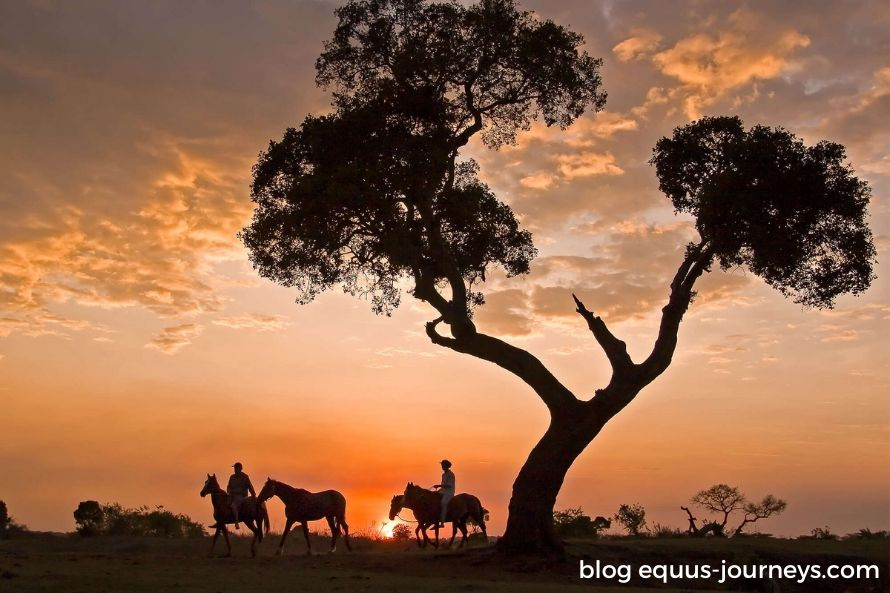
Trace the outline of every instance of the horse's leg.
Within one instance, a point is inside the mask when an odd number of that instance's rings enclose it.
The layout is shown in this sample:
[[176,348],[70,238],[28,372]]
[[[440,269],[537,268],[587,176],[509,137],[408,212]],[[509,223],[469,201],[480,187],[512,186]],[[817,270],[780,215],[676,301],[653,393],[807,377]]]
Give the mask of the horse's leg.
[[289,532],[293,525],[294,520],[288,518],[285,525],[279,547],[275,555],[282,555],[284,546],[285,540]]
[[417,542],[418,547],[423,547],[423,543],[421,537],[421,527],[419,523],[415,530],[415,534]]
[[227,557],[231,557],[231,545],[229,537],[227,528],[223,524],[222,531],[226,543],[227,549]]
[[429,544],[431,544],[431,540],[430,540],[426,531],[428,524],[423,523],[420,525],[420,529],[423,536],[423,542],[421,547],[424,548]]
[[439,522],[437,521],[434,525],[434,532],[435,540],[433,544],[435,549],[438,549],[439,543]]
[[[462,538],[460,543],[458,549],[462,548],[468,540],[468,532],[466,524],[466,520],[465,520],[458,525],[460,529],[462,534]],[[452,536],[452,540],[453,538],[455,536]]]
[[307,555],[311,555],[311,545],[309,532],[308,525],[306,521],[302,521],[301,524],[304,535],[307,545]]
[[255,518],[248,518],[243,521],[246,526],[252,531],[253,537],[251,543],[251,555],[254,559],[256,556],[256,546],[258,538],[261,538],[261,530],[257,528],[258,523],[256,522]]
[[330,515],[326,517],[327,522],[328,522],[332,537],[330,552],[333,553],[336,549],[336,544],[339,533],[339,530],[336,524],[334,516]]
[[255,505],[253,515],[251,518],[251,525],[249,526],[254,533],[260,543],[263,538],[262,527],[262,522],[258,510]]
[[349,539],[349,529],[348,525],[345,521],[345,512],[337,519],[340,528],[342,528],[344,541],[348,551],[351,551],[351,547]]
[[459,524],[459,522],[452,522],[452,535],[447,545],[448,548],[452,548],[451,547],[456,536],[457,529]]
[[216,542],[219,536],[220,530],[219,526],[217,528],[212,539],[211,548],[209,554],[212,558],[215,547]]

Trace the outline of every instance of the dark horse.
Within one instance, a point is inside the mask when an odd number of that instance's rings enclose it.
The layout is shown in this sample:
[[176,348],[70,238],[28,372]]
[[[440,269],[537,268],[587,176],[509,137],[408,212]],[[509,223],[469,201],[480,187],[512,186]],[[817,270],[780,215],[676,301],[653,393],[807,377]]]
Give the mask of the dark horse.
[[[439,520],[441,516],[441,495],[408,482],[404,494],[393,496],[389,517],[391,521],[404,508],[411,509],[418,523],[415,533],[419,547],[425,547],[427,543],[433,543],[433,547],[438,547]],[[462,538],[458,547],[462,547],[468,539],[467,523],[470,518],[478,525],[487,539],[486,525],[484,517],[487,512],[482,506],[478,498],[470,494],[463,493],[454,496],[448,505],[446,520],[452,523],[452,537],[446,546],[451,547],[459,528],[462,534]],[[435,542],[431,541],[425,531],[432,525],[435,532]]]
[[[220,487],[215,474],[208,474],[203,488],[200,493],[201,498],[210,495],[213,508],[213,515],[215,522],[215,531],[212,542],[210,553],[212,556],[219,533],[223,534],[227,547],[228,555],[231,556],[231,547],[226,524],[236,522],[231,506],[231,501],[228,494]],[[247,498],[239,510],[239,519],[255,534],[251,543],[251,555],[256,557],[256,545],[257,541],[261,542],[263,538],[263,526],[267,534],[270,528],[269,518],[265,505],[253,498]]]
[[328,490],[316,493],[293,487],[281,482],[268,478],[258,496],[258,501],[262,503],[273,496],[278,496],[285,506],[286,523],[277,554],[282,555],[285,540],[295,521],[301,523],[307,546],[307,554],[311,554],[311,546],[307,521],[326,519],[332,533],[331,552],[336,549],[336,543],[342,528],[344,541],[347,549],[351,551],[348,526],[345,520],[346,499],[340,492],[333,490]]

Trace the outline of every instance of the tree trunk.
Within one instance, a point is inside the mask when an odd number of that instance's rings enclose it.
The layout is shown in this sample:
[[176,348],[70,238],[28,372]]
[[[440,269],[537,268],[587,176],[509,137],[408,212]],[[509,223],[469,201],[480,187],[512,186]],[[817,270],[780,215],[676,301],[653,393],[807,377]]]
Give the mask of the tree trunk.
[[553,514],[555,502],[566,475],[573,462],[593,439],[602,427],[583,422],[578,417],[570,418],[553,419],[546,433],[533,449],[514,482],[506,531],[498,543],[498,550],[508,553],[543,553],[553,555],[562,555],[564,546],[554,531]]

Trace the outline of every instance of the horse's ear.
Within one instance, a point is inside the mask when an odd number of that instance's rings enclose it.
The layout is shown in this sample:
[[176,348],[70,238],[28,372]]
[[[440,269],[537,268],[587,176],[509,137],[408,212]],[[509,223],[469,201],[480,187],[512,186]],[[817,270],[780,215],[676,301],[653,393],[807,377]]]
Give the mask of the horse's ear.
[[208,480],[211,476],[210,473],[208,473],[207,476]]

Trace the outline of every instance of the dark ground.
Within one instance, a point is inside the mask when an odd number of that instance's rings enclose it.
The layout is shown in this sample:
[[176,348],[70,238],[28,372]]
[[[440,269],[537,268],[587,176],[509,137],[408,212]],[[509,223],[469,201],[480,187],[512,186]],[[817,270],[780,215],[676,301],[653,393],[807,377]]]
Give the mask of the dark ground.
[[[325,539],[318,538],[312,545],[317,554],[306,557],[304,541],[292,539],[283,559],[272,555],[278,543],[274,536],[262,543],[257,559],[249,558],[249,540],[233,537],[233,558],[208,557],[210,539],[183,540],[131,537],[82,538],[72,535],[30,534],[20,538],[0,541],[0,593],[65,592],[74,593],[192,591],[208,593],[351,591],[364,592],[495,592],[508,591],[545,593],[568,590],[598,592],[679,591],[851,592],[890,592],[890,540],[788,540],[750,537],[725,540],[676,538],[672,539],[607,539],[569,542],[570,561],[563,563],[548,563],[537,559],[503,558],[495,554],[492,547],[478,544],[465,551],[421,551],[410,543],[356,539],[352,554],[342,549],[331,555],[325,554]],[[716,578],[669,582],[666,586],[656,580],[635,578],[625,585],[609,579],[579,579],[579,562],[583,558],[587,563],[632,564],[634,572],[640,564],[709,564],[718,568],[722,560],[738,564],[872,564],[880,567],[880,579],[841,581],[818,580],[798,584],[791,580],[734,580],[719,585]],[[218,541],[217,552],[225,551]]]

